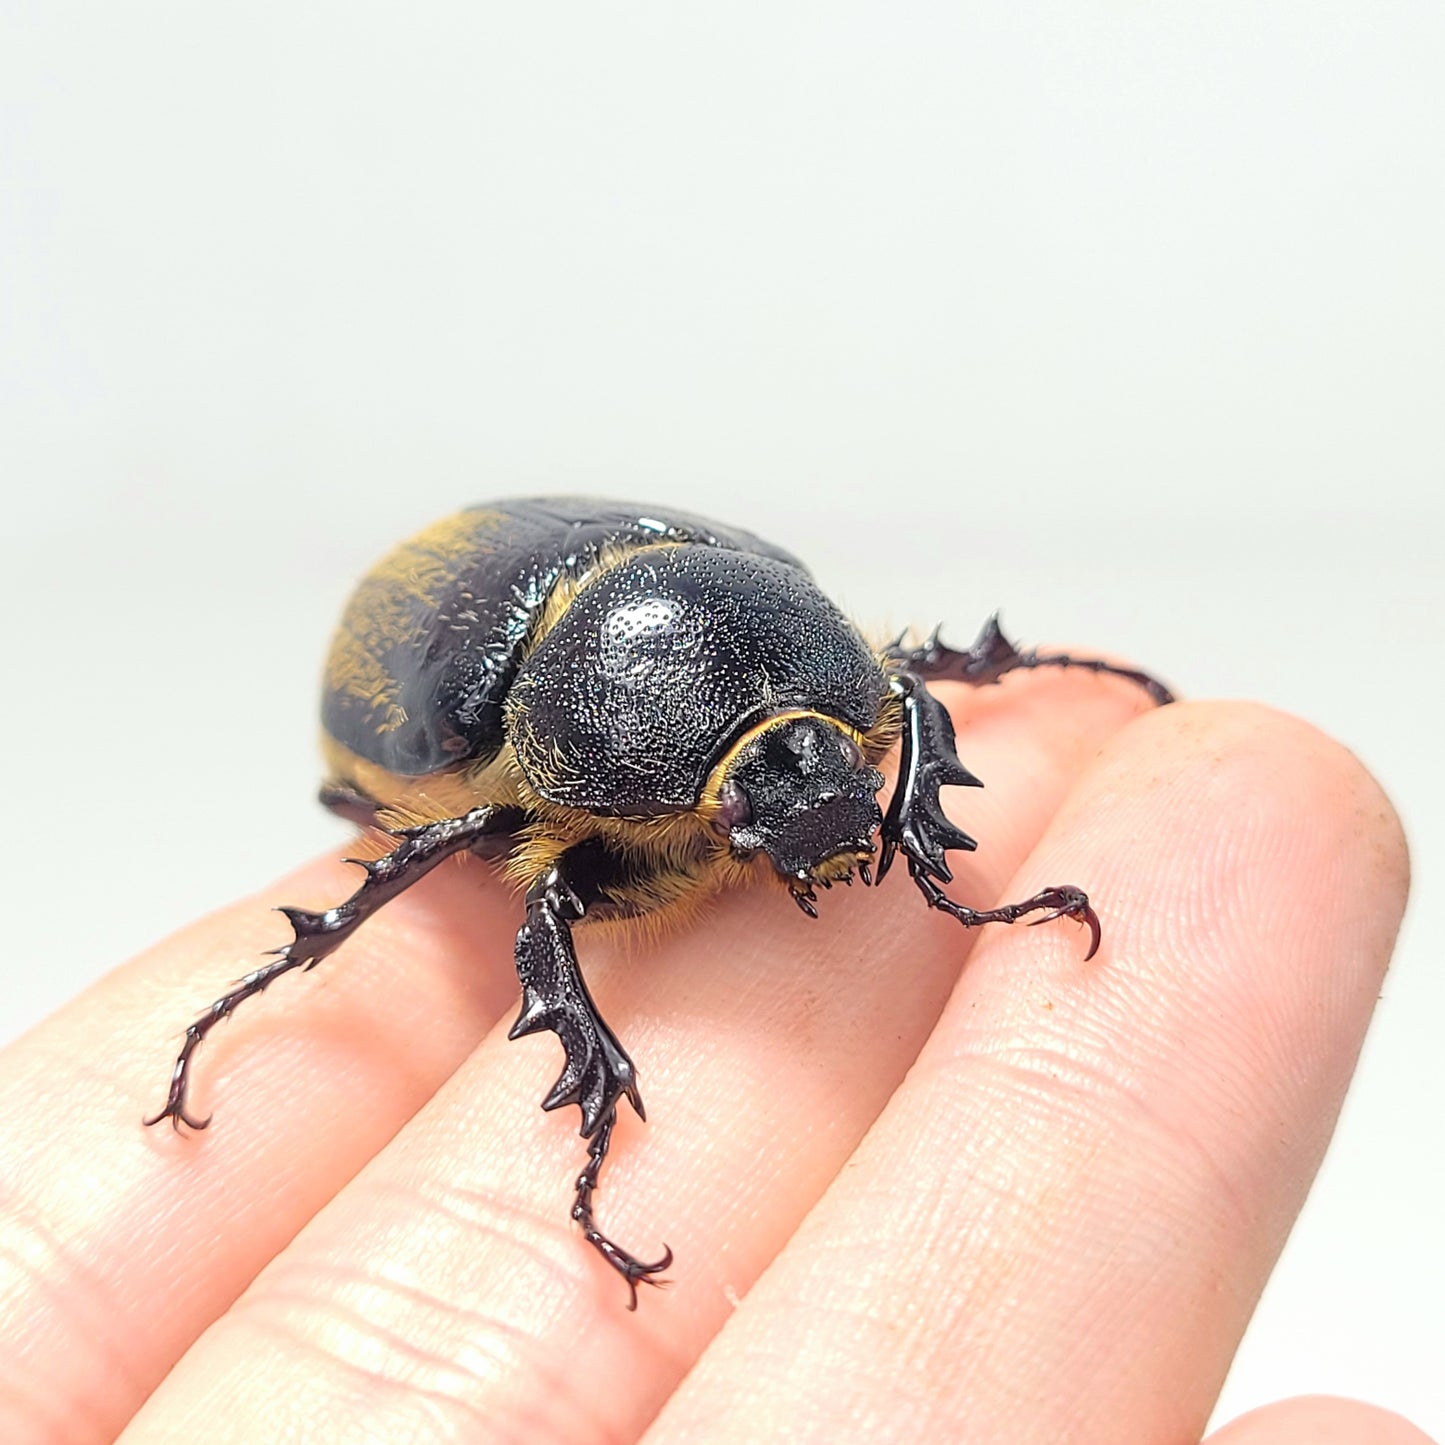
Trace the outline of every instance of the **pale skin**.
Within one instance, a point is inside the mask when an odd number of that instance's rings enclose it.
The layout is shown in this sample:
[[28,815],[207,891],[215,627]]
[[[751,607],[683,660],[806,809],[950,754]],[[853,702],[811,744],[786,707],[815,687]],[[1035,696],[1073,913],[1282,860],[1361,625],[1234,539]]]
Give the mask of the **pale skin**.
[[[355,873],[331,857],[184,931],[111,974],[0,1056],[0,1438],[11,1444],[518,1440],[538,1445],[800,1442],[1197,1442],[1233,1351],[1325,1147],[1388,961],[1408,882],[1405,846],[1391,806],[1353,756],[1305,724],[1249,704],[1187,703],[1154,712],[1126,683],[1076,675],[1035,675],[974,693],[938,686],[957,722],[960,754],[988,787],[947,794],[950,811],[982,844],[958,863],[954,896],[978,904],[1069,881],[1087,887],[1103,920],[1103,948],[1086,963],[1084,934],[1066,922],[969,932],[925,909],[900,868],[879,892],[833,889],[811,923],[776,889],[737,891],[685,931],[635,948],[584,926],[577,943],[601,1008],[638,1063],[651,1123],[624,1117],[597,1205],[607,1231],[644,1256],[673,1246],[672,1284],[627,1313],[625,1289],[568,1224],[570,1181],[583,1159],[574,1114],[537,1111],[560,1062],[550,1035],[508,1044],[517,902],[481,862],[443,868],[380,913],[332,960],[247,1005],[198,1055],[195,1108],[216,1118],[200,1137],[140,1126],[161,1102],[180,1027],[287,932],[273,905],[328,906],[350,890]],[[1427,1437],[1396,1415],[1347,1401],[1287,1401],[1224,1427],[1218,1445],[1421,1445]]]

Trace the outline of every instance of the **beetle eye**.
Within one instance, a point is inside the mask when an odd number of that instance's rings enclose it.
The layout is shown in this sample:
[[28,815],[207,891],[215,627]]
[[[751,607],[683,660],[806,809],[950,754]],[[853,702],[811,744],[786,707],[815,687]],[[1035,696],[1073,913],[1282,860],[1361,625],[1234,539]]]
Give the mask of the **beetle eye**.
[[845,760],[850,766],[855,768],[861,765],[863,759],[861,751],[852,738],[846,735],[840,735],[839,742],[840,750]]
[[747,794],[736,781],[729,779],[722,786],[719,792],[719,801],[715,824],[722,832],[729,832],[736,827],[743,826],[752,821],[753,811],[751,802]]

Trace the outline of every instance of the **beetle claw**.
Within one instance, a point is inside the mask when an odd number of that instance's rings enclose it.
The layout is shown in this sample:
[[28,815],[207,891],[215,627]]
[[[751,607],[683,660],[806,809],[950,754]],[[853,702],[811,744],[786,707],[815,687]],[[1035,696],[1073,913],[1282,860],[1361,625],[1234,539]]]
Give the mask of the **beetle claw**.
[[1100,921],[1085,892],[1071,884],[1044,891],[1022,905],[1011,905],[1026,911],[1042,908],[1049,910],[1028,921],[1030,927],[1068,917],[1087,925],[1090,931],[1091,941],[1086,957],[1086,961],[1094,956],[1100,944],[1102,933]]
[[158,1113],[141,1121],[145,1127],[151,1127],[166,1119],[170,1119],[174,1132],[181,1134],[183,1125],[195,1131],[202,1131],[208,1128],[214,1115],[209,1115],[202,1119],[198,1119],[189,1114],[181,1100],[172,1100]]

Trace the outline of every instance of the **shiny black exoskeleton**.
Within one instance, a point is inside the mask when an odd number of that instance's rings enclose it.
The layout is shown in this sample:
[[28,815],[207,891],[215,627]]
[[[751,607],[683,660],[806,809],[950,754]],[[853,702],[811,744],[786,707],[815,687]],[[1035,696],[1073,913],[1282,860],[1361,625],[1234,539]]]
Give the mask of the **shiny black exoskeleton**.
[[[948,852],[977,846],[942,813],[941,788],[980,785],[957,758],[951,719],[926,684],[942,677],[983,686],[1018,668],[1078,667],[1125,677],[1165,704],[1171,695],[1151,677],[1098,660],[1015,650],[992,619],[969,650],[953,651],[932,635],[921,647],[871,647],[791,555],[750,534],[667,509],[574,498],[509,500],[460,512],[406,542],[363,578],[342,619],[329,656],[322,712],[329,775],[321,797],[341,815],[384,830],[390,850],[360,864],[366,875],[353,896],[323,913],[285,908],[296,937],[189,1027],[160,1119],[204,1129],[185,1109],[192,1054],[213,1026],[286,971],[318,964],[372,913],[447,857],[466,851],[499,861],[525,891],[525,917],[514,944],[523,1004],[510,1036],[550,1029],[561,1040],[566,1064],[542,1107],[578,1104],[589,1148],[572,1212],[588,1239],[628,1283],[634,1308],[637,1281],[657,1283],[672,1254],[645,1263],[609,1240],[594,1223],[592,1199],[622,1097],[643,1113],[634,1065],[591,1000],[573,949],[572,926],[583,920],[678,916],[720,889],[759,872],[781,882],[804,912],[816,916],[816,886],[884,876],[900,852],[926,901],[967,925],[1069,916],[1086,922],[1096,949],[1100,925],[1082,890],[1063,885],[997,908],[975,911],[947,897]],[[899,780],[884,812],[878,761],[899,745]]]

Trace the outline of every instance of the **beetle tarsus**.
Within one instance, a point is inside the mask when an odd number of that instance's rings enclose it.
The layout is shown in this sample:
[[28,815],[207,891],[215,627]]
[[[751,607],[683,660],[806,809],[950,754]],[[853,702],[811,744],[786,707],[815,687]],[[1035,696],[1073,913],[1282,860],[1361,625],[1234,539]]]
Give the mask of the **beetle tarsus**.
[[941,643],[937,627],[920,648],[908,649],[897,639],[884,652],[890,660],[927,679],[960,681],[976,686],[996,685],[1008,672],[1044,668],[1075,669],[1123,678],[1144,689],[1154,703],[1163,706],[1176,700],[1172,692],[1148,672],[1122,667],[1097,658],[1081,658],[1062,653],[1042,653],[1036,650],[1021,651],[1002,633],[997,612],[988,618],[971,647],[961,652]]
[[186,1106],[194,1053],[214,1027],[233,1013],[240,1003],[261,992],[280,975],[306,963],[308,955],[304,952],[292,957],[289,951],[302,940],[299,931],[293,943],[272,952],[282,955],[277,962],[262,967],[247,975],[236,988],[216,1000],[206,1012],[187,1027],[184,1041],[174,1067],[166,1105],[159,1113],[142,1121],[148,1128],[169,1117],[178,1134],[182,1123],[198,1131],[209,1126],[211,1116],[200,1122],[188,1113]]
[[975,910],[951,900],[922,866],[909,858],[910,873],[929,906],[945,913],[969,928],[991,923],[1013,924],[1033,913],[1042,913],[1040,917],[1028,920],[1031,926],[1066,917],[1075,919],[1087,925],[1090,931],[1090,945],[1084,960],[1093,958],[1101,942],[1101,925],[1085,891],[1071,884],[1045,889],[1027,899],[986,910]]
[[211,1030],[246,1000],[262,992],[278,977],[298,967],[308,971],[335,950],[369,916],[450,855],[468,850],[496,829],[501,809],[480,806],[464,816],[400,831],[396,848],[376,860],[354,860],[366,871],[360,887],[339,906],[320,912],[284,906],[278,909],[290,922],[294,936],[290,942],[269,952],[276,960],[253,971],[189,1026],[174,1068],[166,1105],[159,1113],[143,1121],[149,1127],[169,1117],[178,1131],[181,1124],[202,1130],[210,1121],[198,1122],[185,1110],[194,1053]]
[[168,1118],[176,1134],[182,1133],[182,1125],[199,1132],[209,1127],[212,1115],[200,1120],[190,1114],[186,1107],[189,1058],[204,1036],[193,1023],[187,1030],[186,1039],[174,1070],[166,1104],[158,1113],[143,1120],[145,1127],[151,1127]]
[[576,1180],[576,1195],[570,1216],[582,1226],[584,1237],[623,1278],[629,1289],[628,1310],[635,1311],[637,1307],[637,1283],[643,1283],[656,1287],[664,1287],[671,1282],[658,1277],[672,1265],[674,1256],[671,1248],[665,1245],[663,1255],[651,1263],[640,1260],[602,1233],[595,1221],[592,1203],[602,1165],[607,1155],[616,1118],[615,1106],[599,1124],[589,1143],[588,1162]]
[[809,918],[817,919],[818,915],[816,894],[812,886],[795,881],[790,884],[790,895],[795,903]]

